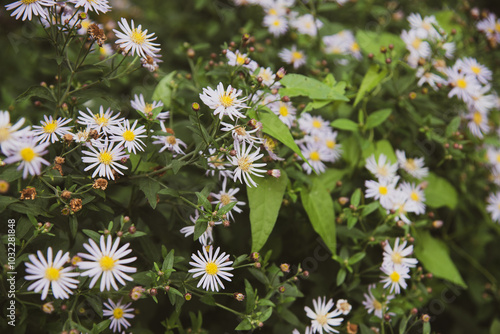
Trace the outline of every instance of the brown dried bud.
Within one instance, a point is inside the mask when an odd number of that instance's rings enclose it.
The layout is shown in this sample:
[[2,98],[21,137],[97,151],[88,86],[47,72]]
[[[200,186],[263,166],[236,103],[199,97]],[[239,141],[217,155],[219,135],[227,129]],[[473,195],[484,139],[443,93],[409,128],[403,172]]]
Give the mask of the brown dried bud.
[[95,180],[93,186],[91,186],[95,189],[107,190],[106,189],[108,185],[108,181],[107,180],[102,178],[99,178]]
[[148,289],[148,291],[147,291],[149,295],[154,296],[155,296],[159,293],[158,292],[156,288],[150,288],[152,289]]
[[64,141],[68,144],[70,144],[73,140],[73,135],[69,134],[65,134],[63,137]]
[[71,199],[70,203],[70,207],[73,212],[77,212],[82,209],[82,200],[79,198],[73,198],[75,199]]
[[390,58],[386,58],[385,62],[387,63],[385,64],[391,64],[392,63],[392,59]]
[[54,162],[57,164],[64,164],[65,162],[65,158],[58,156],[54,159]]
[[93,129],[94,130],[89,131],[89,133],[88,137],[93,139],[95,140],[99,138],[99,134],[97,130]]
[[381,53],[385,54],[387,51],[386,47],[382,46],[381,48],[380,46],[380,51]]
[[347,333],[350,334],[357,334],[358,332],[358,325],[356,324],[350,323],[348,320],[347,325]]
[[374,58],[374,54],[372,53],[370,53],[367,55],[370,60],[372,60]]
[[278,292],[280,293],[284,293],[286,290],[287,289],[283,286],[281,286],[278,288]]
[[349,202],[349,198],[345,197],[340,197],[338,200],[338,202],[342,205],[344,205]]
[[33,200],[35,199],[37,194],[36,189],[35,187],[28,187],[19,192],[21,193],[20,199],[23,200]]
[[119,231],[116,233],[117,237],[122,237],[123,236],[123,232],[121,231]]
[[61,198],[65,199],[67,200],[71,198],[71,194],[73,193],[69,192],[71,191],[65,190],[61,193]]
[[87,31],[90,37],[95,40],[97,44],[101,47],[106,40],[107,38],[103,29],[100,29],[98,25],[94,23],[89,26]]

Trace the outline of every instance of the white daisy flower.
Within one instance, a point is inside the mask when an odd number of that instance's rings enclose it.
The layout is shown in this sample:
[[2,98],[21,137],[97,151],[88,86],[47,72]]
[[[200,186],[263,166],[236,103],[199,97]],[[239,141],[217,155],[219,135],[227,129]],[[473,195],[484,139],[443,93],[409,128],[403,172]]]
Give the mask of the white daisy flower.
[[390,180],[394,178],[396,174],[398,167],[398,163],[391,164],[386,155],[380,154],[376,162],[374,154],[373,154],[367,158],[365,167],[376,177],[381,180]]
[[291,20],[291,25],[298,30],[299,34],[305,34],[314,37],[316,36],[318,31],[323,25],[321,21],[317,19],[315,20],[314,16],[310,14],[306,14]]
[[233,208],[226,214],[229,219],[235,220],[232,212],[233,210],[238,213],[242,213],[242,209],[237,206],[241,205],[245,205],[246,203],[242,201],[238,201],[235,195],[239,192],[240,188],[231,188],[226,191],[227,179],[224,179],[222,185],[222,190],[218,193],[209,193],[215,200],[210,203],[215,204],[220,204],[219,208],[223,208],[224,206],[229,204],[233,202],[237,202],[236,203]]
[[328,122],[324,120],[321,116],[313,116],[308,113],[302,113],[298,120],[299,128],[307,134],[314,135],[320,135],[327,131],[331,131],[331,129]]
[[289,102],[278,101],[269,105],[269,109],[275,113],[279,118],[288,128],[292,127],[296,119],[296,108],[291,104],[293,103]]
[[350,31],[345,30],[333,35],[323,36],[322,40],[325,45],[325,53],[330,54],[339,55],[348,53],[349,45],[354,41],[354,37]]
[[121,144],[114,146],[115,142],[109,142],[108,138],[106,138],[104,143],[93,142],[93,145],[87,146],[91,151],[81,151],[86,156],[82,156],[82,160],[85,164],[91,164],[84,169],[84,172],[97,167],[93,173],[92,178],[96,177],[96,175],[114,180],[115,178],[113,171],[121,175],[124,175],[119,169],[128,169],[127,167],[119,163],[123,158],[128,158],[129,156],[125,153],[124,148]]
[[408,21],[412,30],[415,31],[416,36],[421,39],[429,39],[434,40],[441,38],[439,31],[433,26],[439,26],[435,16],[427,16],[422,19],[421,15],[418,13],[411,13],[407,18]]
[[411,220],[407,216],[407,212],[413,212],[414,208],[409,202],[407,194],[397,188],[396,190],[392,192],[392,195],[390,199],[392,207],[387,208],[387,215],[391,214],[391,209],[394,214],[394,221],[402,221],[407,224],[411,224]]
[[207,158],[208,166],[211,167],[207,170],[206,175],[214,176],[217,171],[219,175],[219,181],[221,177],[226,178],[233,178],[233,171],[227,168],[233,165],[226,160],[224,155],[220,153],[214,148],[209,148],[209,155]]
[[486,85],[475,91],[472,95],[472,100],[469,104],[469,108],[478,111],[482,113],[486,113],[492,109],[497,108],[497,97],[493,91],[493,94],[488,94],[491,89],[491,85]]
[[120,112],[113,116],[113,112],[109,107],[105,113],[103,107],[101,104],[98,114],[94,114],[89,108],[87,108],[88,114],[87,114],[80,110],[79,112],[80,116],[78,116],[77,123],[87,126],[91,130],[97,130],[100,135],[101,131],[106,135],[108,135],[112,127],[116,126],[123,121],[123,118],[117,118],[120,116]]
[[95,49],[98,50],[99,54],[101,57],[101,59],[105,59],[105,58],[114,54],[114,51],[111,45],[109,44],[102,44],[102,46],[99,46]]
[[247,130],[244,125],[239,125],[237,124],[233,125],[225,122],[221,122],[222,128],[221,126],[221,131],[227,132],[230,131],[232,132],[232,136],[235,141],[236,142],[240,143],[244,141],[252,145],[263,143],[263,139],[250,135],[259,131],[261,129],[257,128],[251,130]]
[[40,121],[41,126],[33,126],[33,133],[38,137],[35,139],[41,143],[49,142],[54,143],[59,140],[58,136],[62,137],[66,134],[69,134],[72,127],[70,126],[64,126],[72,120],[60,117],[55,121],[52,116],[46,117],[48,116],[44,115],[44,121]]
[[280,51],[279,56],[284,62],[293,65],[294,69],[298,68],[306,63],[307,58],[303,51],[299,50],[297,50],[297,46],[293,45],[290,50],[285,48]]
[[236,167],[233,178],[234,181],[239,180],[240,183],[245,183],[248,187],[257,186],[257,183],[252,179],[251,174],[258,177],[263,177],[266,170],[258,169],[267,165],[264,163],[254,163],[258,160],[263,157],[264,154],[259,154],[261,148],[257,148],[256,152],[250,153],[255,146],[249,145],[247,149],[245,141],[241,144],[235,143],[236,156],[230,157],[232,165]]
[[16,16],[17,21],[22,15],[22,20],[25,21],[26,19],[31,20],[33,16],[39,16],[42,18],[47,18],[46,10],[41,6],[47,7],[51,7],[57,4],[53,1],[49,0],[20,0],[9,4],[5,6],[8,11],[15,9],[11,16]]
[[37,252],[38,257],[32,254],[28,257],[31,262],[25,262],[27,276],[24,277],[29,281],[37,280],[29,286],[27,290],[29,291],[33,290],[37,293],[42,291],[41,299],[44,300],[47,296],[50,288],[55,299],[68,299],[70,294],[74,294],[72,290],[78,287],[79,281],[71,277],[79,276],[79,273],[71,272],[74,269],[72,267],[62,268],[70,259],[69,252],[63,253],[61,249],[53,259],[53,250],[50,246],[47,250],[47,259],[39,250]]
[[324,332],[327,333],[338,333],[340,332],[332,327],[336,326],[340,326],[344,318],[336,318],[343,313],[337,309],[331,311],[334,305],[333,299],[329,299],[326,303],[326,297],[318,297],[318,299],[313,301],[314,311],[309,307],[305,306],[306,315],[312,320],[311,327],[313,333],[319,332],[321,334]]
[[[257,63],[249,58],[247,54],[243,54],[238,50],[237,49],[235,53],[230,50],[226,50],[226,56],[228,60],[228,65],[233,66],[241,66],[249,69],[253,71],[258,67]],[[246,64],[247,60],[250,63]]]
[[[45,13],[45,17],[40,17],[42,25],[46,28],[53,26],[60,30],[67,31],[60,24],[62,21],[63,23],[67,21],[69,23],[64,25],[71,27],[75,25],[79,18],[74,14],[74,8],[71,6],[61,6],[57,4],[51,8],[44,8]],[[57,17],[50,15],[49,9],[51,9],[55,12],[59,14]]]
[[203,289],[218,292],[220,287],[225,288],[221,280],[221,278],[227,281],[231,281],[230,277],[234,275],[228,272],[234,269],[231,265],[234,261],[228,261],[230,256],[223,252],[219,256],[220,248],[218,247],[214,254],[213,252],[213,246],[209,246],[208,254],[205,247],[202,248],[203,256],[198,250],[198,255],[193,253],[191,257],[194,262],[189,262],[189,264],[195,268],[188,270],[188,272],[193,273],[193,278],[203,275],[196,287],[202,286]]
[[418,260],[414,258],[408,258],[413,252],[413,244],[405,248],[407,243],[406,239],[401,245],[399,245],[400,239],[399,237],[395,239],[394,248],[391,248],[389,240],[386,240],[384,248],[383,259],[383,265],[388,267],[392,266],[403,265],[407,267],[414,267],[418,264]]
[[10,119],[10,115],[8,111],[0,111],[0,147],[5,155],[7,155],[6,152],[13,147],[13,144],[17,142],[19,138],[28,134],[30,128],[29,127],[19,130],[24,123],[26,118],[21,118],[13,125],[11,124]]
[[419,67],[417,71],[416,75],[419,79],[420,78],[418,82],[418,86],[423,86],[424,83],[426,83],[434,89],[432,90],[436,90],[438,89],[437,84],[446,84],[446,80],[438,75],[431,72],[427,71],[422,67]]
[[11,164],[17,162],[21,162],[17,170],[23,169],[23,178],[27,178],[28,175],[37,175],[41,174],[41,165],[50,165],[50,163],[41,157],[49,152],[46,150],[50,143],[41,143],[37,144],[37,139],[27,132],[27,135],[19,138],[8,147],[8,151],[4,153],[8,157],[3,161],[7,164]]
[[165,136],[161,135],[155,135],[151,137],[158,140],[151,142],[154,144],[164,145],[159,151],[160,154],[167,149],[172,152],[174,157],[178,154],[186,155],[184,154],[186,153],[182,150],[181,146],[185,148],[188,146],[183,141],[175,136],[172,132],[167,130],[163,122],[160,122],[160,125],[163,132],[165,132]]
[[111,8],[107,0],[71,0],[70,3],[73,3],[76,8],[80,7],[84,7],[85,14],[89,11],[92,11],[99,15],[99,12],[104,13],[108,12]]
[[123,32],[113,29],[118,39],[114,42],[119,45],[120,48],[124,49],[127,53],[131,51],[131,56],[134,56],[136,53],[143,58],[147,56],[155,57],[161,50],[158,43],[151,43],[158,38],[154,37],[154,33],[149,34],[147,29],[143,31],[141,24],[135,27],[133,19],[131,22],[131,27],[125,18],[121,18],[121,23],[119,20],[118,25]]
[[466,118],[470,120],[468,123],[468,127],[471,133],[476,137],[480,139],[484,138],[484,134],[490,132],[490,127],[488,124],[488,113],[482,113],[476,110],[470,110],[466,117]]
[[385,283],[383,287],[386,288],[390,286],[390,293],[394,293],[399,294],[401,293],[401,288],[406,290],[407,286],[405,279],[410,279],[409,272],[409,268],[405,266],[401,265],[391,266],[383,266],[380,268],[383,273],[388,276],[382,276],[381,283]]
[[399,185],[399,189],[407,196],[408,203],[408,207],[407,211],[412,212],[416,214],[425,214],[425,195],[423,189],[413,183],[403,182]]
[[275,84],[276,76],[273,72],[270,67],[266,68],[262,68],[262,66],[259,70],[258,75],[257,73],[256,78],[258,78],[262,79],[262,84],[269,87]]
[[427,167],[424,167],[424,157],[418,158],[406,158],[405,152],[401,150],[396,150],[396,154],[400,168],[404,170],[412,176],[418,179],[422,179],[426,177],[429,171]]
[[418,37],[415,30],[408,30],[410,31],[403,30],[401,34],[401,39],[405,42],[406,46],[410,53],[416,57],[425,59],[431,55],[431,48],[428,42],[423,40],[423,39]]
[[300,148],[303,155],[309,163],[305,162],[302,165],[302,167],[308,175],[312,173],[313,169],[318,173],[324,173],[326,169],[324,162],[331,160],[331,155],[329,151],[323,146],[318,144],[306,143],[306,145],[300,145]]
[[496,192],[498,193],[491,193],[488,198],[487,201],[488,204],[486,208],[486,211],[490,213],[492,220],[498,223],[500,222],[500,192]]
[[136,120],[131,127],[129,120],[125,119],[124,121],[111,129],[111,134],[110,141],[117,142],[119,146],[122,145],[130,152],[136,154],[136,149],[140,151],[144,151],[145,144],[140,138],[145,138],[148,136],[143,134],[146,132],[145,126],[136,127],[138,120]]
[[246,118],[246,116],[239,111],[244,108],[249,108],[245,103],[249,97],[238,98],[243,92],[234,88],[230,84],[225,91],[222,82],[217,85],[217,90],[213,90],[211,87],[203,88],[203,93],[199,95],[200,98],[209,108],[214,110],[214,115],[218,115],[221,120],[226,114],[233,121],[234,117],[239,118]]
[[[135,95],[133,100],[130,101],[132,108],[143,114],[148,117],[152,116],[152,111],[157,108],[162,107],[164,106],[163,102],[159,101],[154,101],[151,103],[146,103],[142,94],[138,95]],[[165,120],[169,118],[169,113],[168,111],[166,112],[160,112],[156,118],[156,119],[161,120]]]
[[111,323],[109,328],[115,332],[121,332],[122,328],[126,329],[131,326],[127,319],[131,319],[135,317],[134,313],[133,315],[134,308],[129,308],[131,303],[126,304],[122,304],[122,299],[115,304],[112,300],[108,298],[108,303],[103,303],[104,308],[103,309],[103,316],[110,317]]
[[467,75],[475,76],[478,81],[483,84],[488,84],[492,79],[492,71],[485,66],[481,64],[475,59],[470,57],[467,57],[462,59],[457,60],[456,65],[462,71]]
[[340,157],[342,153],[342,148],[340,144],[338,144],[336,140],[337,136],[337,132],[335,131],[330,131],[332,132],[328,132],[322,137],[322,141],[329,152],[329,161],[333,163],[337,161]]
[[447,68],[446,73],[448,76],[448,84],[454,85],[448,94],[449,98],[456,96],[460,99],[466,103],[470,103],[473,101],[472,97],[476,91],[481,88],[480,84],[474,76],[465,74],[464,72],[460,72],[456,66],[452,68]]
[[288,28],[288,22],[284,16],[272,15],[267,15],[265,16],[264,16],[262,25],[268,29],[269,33],[270,33],[275,36],[273,37],[278,37],[285,34],[287,32]]
[[[198,241],[205,247],[213,244],[214,240],[213,235],[213,226],[209,225],[208,224],[206,231],[199,237]],[[194,234],[195,224],[199,217],[199,211],[195,209],[195,213],[194,216],[190,216],[189,218],[193,225],[191,225],[184,227],[180,229],[180,233],[184,234],[184,237],[189,237],[189,236]],[[214,225],[218,225],[223,223],[220,221],[216,221],[218,222],[214,222]]]
[[79,23],[81,26],[81,28],[77,30],[77,32],[79,35],[86,36],[88,32],[88,28],[91,27],[89,26],[95,22],[91,20],[87,17],[88,18],[79,21]]
[[365,183],[366,190],[365,197],[368,198],[373,198],[380,201],[380,203],[385,209],[389,210],[393,208],[392,198],[394,195],[395,190],[395,186],[400,177],[396,176],[391,180],[387,179],[379,180],[378,182],[373,180],[366,180]]
[[160,54],[156,54],[152,56],[148,55],[147,54],[145,58],[141,58],[141,62],[142,66],[146,68],[148,71],[153,72],[157,71],[159,68],[159,63],[164,62],[158,58],[162,58]]
[[487,38],[494,41],[499,42],[500,42],[500,19],[499,21],[494,13],[490,13],[486,18],[480,21],[476,24],[477,29],[480,31],[484,32]]
[[345,315],[349,314],[352,308],[352,306],[353,305],[349,304],[348,300],[344,299],[339,299],[336,304],[336,309],[340,311],[341,311],[342,314]]
[[375,284],[368,285],[368,294],[364,293],[365,300],[362,302],[366,309],[369,314],[374,313],[374,315],[382,319],[384,314],[387,314],[388,308],[387,304],[390,300],[394,299],[394,295],[390,295],[386,296],[385,301],[380,301],[375,298],[373,294],[372,290],[375,289]]
[[128,243],[119,248],[120,238],[116,238],[114,244],[111,235],[108,235],[107,240],[101,235],[99,247],[94,240],[89,239],[89,244],[83,244],[84,248],[91,254],[82,253],[78,253],[78,256],[89,261],[81,261],[77,263],[80,270],[86,270],[80,275],[92,277],[89,288],[92,289],[100,277],[101,278],[100,291],[111,290],[111,285],[115,290],[119,290],[116,280],[122,285],[126,285],[125,280],[130,281],[134,280],[125,273],[135,273],[138,269],[124,265],[136,260],[138,258],[134,257],[124,259],[132,250],[128,248],[130,244]]

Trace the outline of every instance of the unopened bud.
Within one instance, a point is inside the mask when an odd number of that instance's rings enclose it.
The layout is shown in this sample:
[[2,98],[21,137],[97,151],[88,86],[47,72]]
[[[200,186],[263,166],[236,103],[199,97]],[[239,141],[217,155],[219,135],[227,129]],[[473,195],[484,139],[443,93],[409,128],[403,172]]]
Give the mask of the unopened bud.
[[441,220],[436,220],[432,222],[432,224],[433,228],[438,229],[442,227],[443,225],[443,221]]
[[136,228],[135,226],[131,226],[128,228],[128,232],[131,234],[135,234],[136,232]]
[[283,286],[281,286],[278,288],[278,292],[280,293],[284,293],[286,290],[287,289]]
[[277,71],[276,75],[276,79],[279,80],[281,80],[286,74],[286,72],[284,68],[282,67]]
[[290,265],[286,263],[284,263],[280,265],[280,267],[281,271],[286,273],[290,272]]
[[273,170],[269,170],[268,169],[267,174],[273,177],[278,178],[281,176],[281,173],[279,169],[271,169]]
[[427,314],[423,314],[421,318],[421,320],[425,323],[429,322],[430,320],[430,316]]
[[340,197],[338,200],[338,201],[342,206],[349,202],[349,198],[347,197]]
[[245,299],[245,295],[241,293],[237,292],[235,294],[234,292],[234,297],[236,300],[241,302],[242,301]]

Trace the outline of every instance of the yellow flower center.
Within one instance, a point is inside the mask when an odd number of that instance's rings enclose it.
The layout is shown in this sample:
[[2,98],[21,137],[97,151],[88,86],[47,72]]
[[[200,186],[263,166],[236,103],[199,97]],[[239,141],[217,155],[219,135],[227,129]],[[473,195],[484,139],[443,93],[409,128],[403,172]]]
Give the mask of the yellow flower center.
[[265,140],[264,145],[268,150],[274,151],[275,147],[276,149],[276,144],[274,140],[271,138],[267,136],[265,136]]
[[394,252],[391,256],[393,262],[397,264],[401,264],[402,260],[402,258],[403,258],[399,252]]
[[473,122],[478,125],[482,122],[482,117],[481,113],[476,111],[473,115]]
[[50,267],[46,269],[45,274],[45,278],[49,280],[50,281],[55,281],[59,279],[60,275],[60,270],[53,267]]
[[243,65],[245,62],[246,58],[241,55],[242,54],[237,53],[236,56],[236,58],[237,56],[236,61],[238,65]]
[[270,15],[277,15],[277,13],[276,9],[272,8],[268,11],[269,16]]
[[415,38],[412,43],[412,46],[416,49],[418,49],[420,46],[422,42],[422,40],[417,38]]
[[405,165],[407,169],[411,170],[415,170],[417,167],[415,162],[414,159],[410,159],[412,158],[408,159],[407,160]]
[[312,123],[313,127],[317,128],[321,128],[322,124],[319,120],[314,120]]
[[89,25],[90,27],[91,21],[89,20],[82,20],[81,23],[82,27],[84,30],[88,30]]
[[458,79],[456,85],[461,89],[465,89],[467,86],[467,82],[463,79]]
[[221,195],[220,201],[222,205],[226,205],[230,203],[231,201],[231,196],[227,194],[222,194],[224,195]]
[[144,113],[147,114],[151,112],[152,112],[153,109],[152,104],[148,103],[146,103],[144,109]]
[[420,199],[418,194],[414,191],[413,191],[410,196],[410,198],[414,201],[419,201],[419,199]]
[[310,159],[314,161],[319,161],[320,159],[320,154],[316,151],[314,151],[310,153]]
[[336,146],[336,142],[333,140],[327,140],[326,142],[326,146],[330,149],[334,149]]
[[500,33],[500,23],[497,22],[495,25],[495,30]]
[[124,313],[122,308],[115,308],[113,311],[113,317],[116,319],[121,319],[123,317],[123,313]]
[[43,127],[44,132],[47,133],[53,133],[57,128],[57,122],[56,120],[52,120],[52,121],[47,122]]
[[175,145],[176,143],[176,137],[172,135],[170,137],[169,135],[166,139],[167,143],[171,145]]
[[242,127],[238,127],[234,129],[235,133],[240,136],[245,136],[247,135],[246,130]]
[[375,300],[373,300],[372,304],[375,310],[380,310],[382,309],[382,305],[379,301]]
[[217,264],[216,264],[213,262],[209,262],[206,264],[205,271],[206,273],[210,275],[215,275],[217,274],[219,270]]
[[500,154],[497,154],[496,159],[499,164],[500,162]]
[[303,54],[301,52],[295,51],[293,52],[292,53],[292,62],[297,61],[295,60],[299,60],[303,58]]
[[262,80],[267,82],[272,80],[272,73],[265,70],[261,70],[263,71],[260,71],[258,77],[262,78]]
[[97,113],[94,118],[97,124],[101,126],[102,125],[107,126],[108,124],[109,118],[105,117],[104,115],[100,116]]
[[423,22],[422,27],[423,28],[428,31],[432,28],[431,24],[427,23],[428,22]]
[[338,54],[342,53],[342,49],[336,46],[336,47],[333,48],[332,51],[333,54]]
[[22,3],[26,5],[32,4],[40,0],[21,0]]
[[351,46],[351,51],[356,52],[360,51],[360,47],[358,43],[356,42],[354,42]]
[[390,278],[394,283],[399,282],[400,278],[400,274],[398,272],[394,271],[392,271],[394,272],[389,275]]
[[103,271],[107,271],[112,270],[115,266],[115,260],[108,256],[103,256],[99,261],[100,266]]
[[327,319],[327,314],[323,315],[317,315],[316,321],[322,326],[326,325],[327,323],[328,317]]
[[279,26],[280,25],[280,21],[277,19],[273,21],[273,25],[275,26]]
[[224,94],[224,95],[220,97],[220,101],[223,106],[227,108],[233,105],[233,101],[234,99],[230,96],[226,94]]
[[122,137],[127,141],[133,141],[135,138],[135,134],[130,130],[125,130],[127,131],[123,132]]
[[133,43],[140,45],[144,44],[146,40],[146,36],[144,32],[143,33],[141,29],[135,28],[132,32],[130,37]]
[[3,127],[1,128],[0,129],[0,143],[5,141],[11,138],[10,133],[10,132],[8,128],[7,127]]
[[214,156],[209,158],[210,164],[211,162],[214,166],[215,167],[222,167],[223,165],[223,163],[220,159],[219,161],[219,157]]
[[389,172],[386,166],[382,166],[377,169],[378,173],[379,174],[383,176],[388,176]]
[[252,164],[249,160],[249,158],[247,157],[243,157],[239,159],[238,160],[238,167],[244,172],[248,172]]
[[379,188],[379,192],[381,195],[385,195],[389,192],[388,191],[387,187],[383,186],[380,186]]
[[100,163],[107,165],[111,164],[113,157],[111,153],[107,151],[104,151],[100,153],[98,159]]
[[476,66],[472,66],[471,68],[472,72],[476,73],[474,74],[479,74],[481,71],[480,67]]
[[31,162],[37,155],[31,147],[26,147],[21,150],[20,153],[22,159],[27,162]]
[[288,108],[285,106],[281,106],[279,110],[279,113],[284,117],[286,117],[288,114]]

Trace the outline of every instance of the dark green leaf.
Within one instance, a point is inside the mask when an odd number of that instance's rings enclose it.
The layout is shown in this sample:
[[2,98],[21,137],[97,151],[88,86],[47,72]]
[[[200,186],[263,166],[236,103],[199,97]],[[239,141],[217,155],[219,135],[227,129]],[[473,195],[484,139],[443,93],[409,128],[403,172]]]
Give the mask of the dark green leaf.
[[46,99],[50,101],[53,101],[53,97],[51,93],[48,88],[44,87],[37,85],[39,86],[33,86],[19,96],[17,97],[16,102],[18,103],[23,101],[32,97]]
[[153,209],[155,209],[157,204],[157,194],[161,187],[157,180],[147,177],[149,178],[145,178],[139,179],[139,186],[140,190],[144,193],[149,203]]
[[337,278],[337,286],[338,286],[342,285],[345,280],[347,273],[345,269],[343,268],[342,268],[338,271]]

